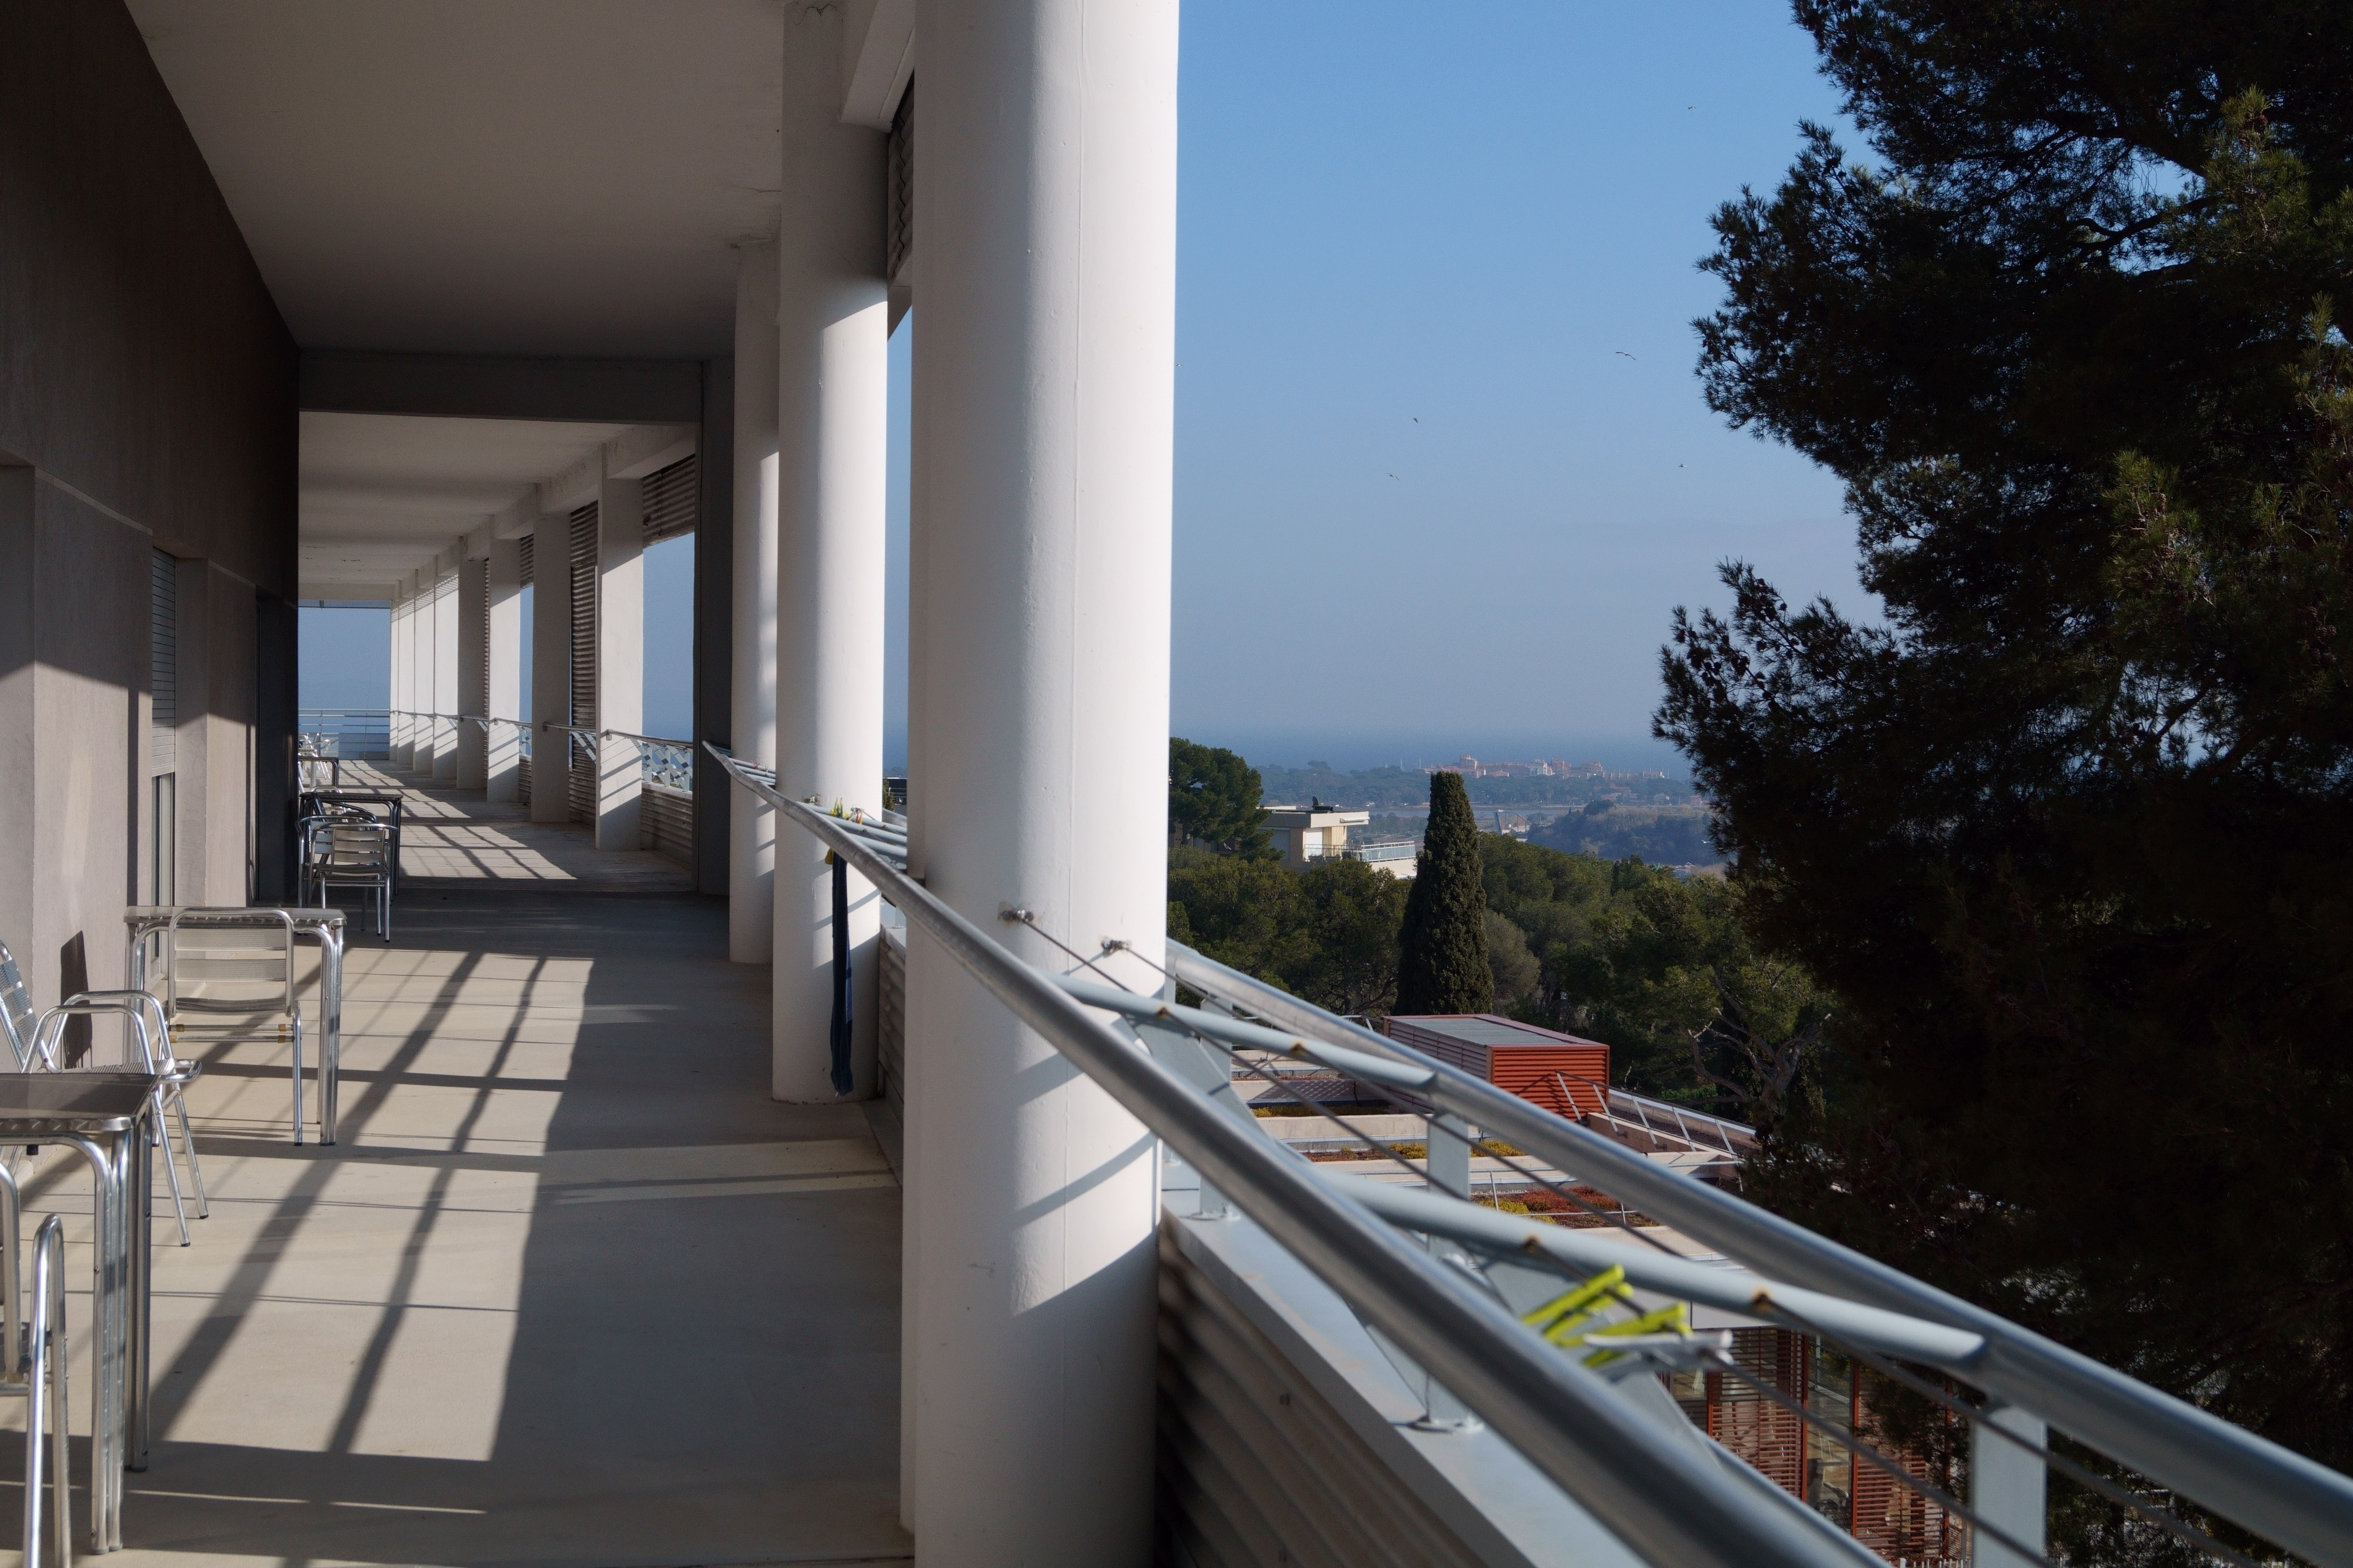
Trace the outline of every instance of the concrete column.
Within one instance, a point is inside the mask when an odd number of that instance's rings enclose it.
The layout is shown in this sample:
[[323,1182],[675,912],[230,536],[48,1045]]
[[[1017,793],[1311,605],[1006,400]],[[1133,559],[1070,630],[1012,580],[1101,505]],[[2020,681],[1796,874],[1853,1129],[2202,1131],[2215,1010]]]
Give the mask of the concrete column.
[[[838,122],[841,9],[789,8],[785,45],[784,223],[777,245],[778,479],[776,743],[779,791],[789,797],[876,811],[881,808],[887,407],[887,283],[881,272],[885,146],[881,133]],[[831,874],[814,838],[786,828],[776,838],[772,1092],[779,1100],[832,1101],[829,1042],[834,982]],[[860,998],[854,1004],[853,1095],[873,1092],[873,983],[881,900],[865,881],[851,878],[849,952]]]
[[[521,573],[521,541],[493,538],[489,544],[485,601],[488,637],[486,679],[489,717],[494,720],[521,720],[523,712],[521,669],[523,630]],[[488,801],[512,804],[519,799],[521,742],[513,724],[492,722],[485,738],[484,783]]]
[[[932,889],[1028,959],[1060,969],[1068,960],[998,911],[1010,903],[1082,952],[1119,937],[1156,960],[1164,932],[1173,383],[1177,25],[1176,0],[918,0],[915,208],[923,259],[914,352],[915,531],[925,576],[921,773],[911,781],[916,848]],[[1143,1564],[1151,1555],[1156,1141],[917,932],[909,944],[909,1138],[921,1240],[903,1268],[921,1346],[914,1414],[914,1533],[929,1563]],[[1141,960],[1117,959],[1130,984],[1153,990],[1159,977]]]
[[418,716],[411,720],[409,768],[413,773],[428,776],[433,772],[435,713],[434,651],[437,643],[439,564],[438,558],[416,574],[410,647],[410,707]]
[[[598,580],[596,602],[596,724],[600,731],[643,731],[643,514],[640,479],[606,479],[600,494]],[[641,750],[634,742],[606,734],[597,741],[598,775],[594,841],[599,849],[638,849],[642,772]]]
[[567,785],[570,744],[565,729],[570,715],[571,626],[569,519],[565,513],[556,512],[541,516],[534,533],[533,616],[533,794],[530,820],[545,825],[568,821]]
[[[738,759],[773,769],[776,760],[777,533],[777,258],[774,243],[739,247],[734,355],[733,642],[730,730],[733,752]],[[732,962],[767,964],[773,960],[775,824],[772,812],[730,784],[729,940]]]
[[453,785],[458,782],[458,718],[459,711],[459,582],[464,557],[461,546],[446,557],[436,557],[434,595],[435,609],[431,693],[433,757],[431,773],[436,781]]
[[474,541],[464,549],[459,565],[457,651],[457,712],[467,717],[457,726],[455,782],[461,790],[487,789],[488,749],[485,726],[471,720],[488,717],[484,662],[488,603],[483,555],[487,545]]
[[396,772],[409,767],[413,727],[406,712],[416,706],[413,698],[413,639],[415,626],[415,603],[412,592],[412,579],[406,579],[396,588],[391,615],[391,672],[388,767]]

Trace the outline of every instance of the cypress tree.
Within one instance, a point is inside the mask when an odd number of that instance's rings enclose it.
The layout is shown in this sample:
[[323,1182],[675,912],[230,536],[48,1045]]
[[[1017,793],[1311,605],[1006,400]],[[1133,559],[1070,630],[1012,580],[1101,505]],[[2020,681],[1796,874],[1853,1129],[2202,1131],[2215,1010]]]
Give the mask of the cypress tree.
[[1430,810],[1414,882],[1409,893],[1400,933],[1396,1011],[1404,1016],[1486,1012],[1493,1005],[1493,984],[1484,930],[1486,907],[1476,826],[1461,775],[1441,771],[1431,775]]

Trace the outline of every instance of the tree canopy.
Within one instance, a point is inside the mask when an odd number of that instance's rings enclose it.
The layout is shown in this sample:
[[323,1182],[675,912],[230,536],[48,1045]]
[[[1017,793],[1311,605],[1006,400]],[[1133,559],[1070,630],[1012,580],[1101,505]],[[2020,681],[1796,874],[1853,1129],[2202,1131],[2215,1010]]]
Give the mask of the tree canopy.
[[[1880,626],[1819,602],[1794,609],[1753,569],[1727,565],[1730,613],[1676,616],[1657,732],[1682,746],[1715,807],[1751,930],[1838,994],[1826,1096],[1795,1100],[1748,1188],[1791,1213],[2341,1468],[2353,1466],[2353,1168],[2339,1131],[2353,1109],[2353,694],[2339,649],[2353,629],[2353,355],[2340,325],[2353,271],[2353,7],[2301,1],[2230,7],[2148,0],[1800,0],[1795,8],[1869,146],[1860,159],[1813,126],[1778,191],[1729,203],[1715,218],[1723,308],[1698,323],[1706,398],[1735,424],[1792,445],[1842,478]],[[2116,1521],[2086,1507],[2059,1531],[2064,1551],[2099,1556]]]
[[1262,854],[1269,849],[1260,774],[1237,752],[1172,737],[1170,742],[1169,784],[1169,820],[1172,843],[1195,845],[1230,853]]

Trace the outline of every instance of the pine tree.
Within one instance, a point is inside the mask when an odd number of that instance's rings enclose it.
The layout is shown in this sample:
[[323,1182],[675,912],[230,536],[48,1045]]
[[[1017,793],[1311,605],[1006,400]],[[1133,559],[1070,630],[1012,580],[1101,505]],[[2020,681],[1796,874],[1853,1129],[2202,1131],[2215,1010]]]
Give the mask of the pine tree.
[[1484,928],[1486,908],[1477,830],[1461,775],[1449,771],[1431,774],[1430,816],[1413,883],[1408,895],[1400,935],[1396,1008],[1399,1015],[1479,1013],[1493,1009],[1493,985]]
[[1693,758],[1757,939],[1836,994],[1823,1093],[1802,1097],[1743,1183],[1749,1194],[2340,1468],[2353,1464],[2353,356],[2340,308],[2353,306],[2353,8],[2343,5],[1802,0],[1796,6],[1871,153],[1854,160],[1816,126],[1778,191],[1730,203],[1715,219],[1725,307],[1699,323],[1707,399],[1736,424],[1789,443],[1841,477],[1859,529],[1863,579],[1887,613],[1858,624],[1822,602],[1793,609],[1752,569],[1727,567],[1732,613],[1677,618],[1658,729]]

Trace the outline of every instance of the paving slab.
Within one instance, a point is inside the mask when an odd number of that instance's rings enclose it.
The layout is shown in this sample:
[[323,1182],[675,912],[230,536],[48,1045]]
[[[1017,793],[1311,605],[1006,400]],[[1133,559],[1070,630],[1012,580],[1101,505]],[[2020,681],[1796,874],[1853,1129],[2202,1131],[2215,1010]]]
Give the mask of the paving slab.
[[[156,1436],[151,1468],[129,1479],[120,1568],[301,1563],[634,1565],[907,1563],[912,1546],[896,1521],[900,1189],[859,1105],[787,1107],[767,1100],[766,972],[726,963],[724,906],[698,898],[426,890],[404,900],[392,948],[354,947],[346,981],[343,1142],[328,1149],[290,1143],[288,1062],[280,1046],[216,1047],[190,1098],[213,1208],[185,1249],[159,1194],[155,1264]],[[87,1424],[88,1179],[54,1148],[22,1162],[30,1211],[68,1216],[77,1435]],[[14,1402],[0,1405],[0,1426],[22,1429]]]

